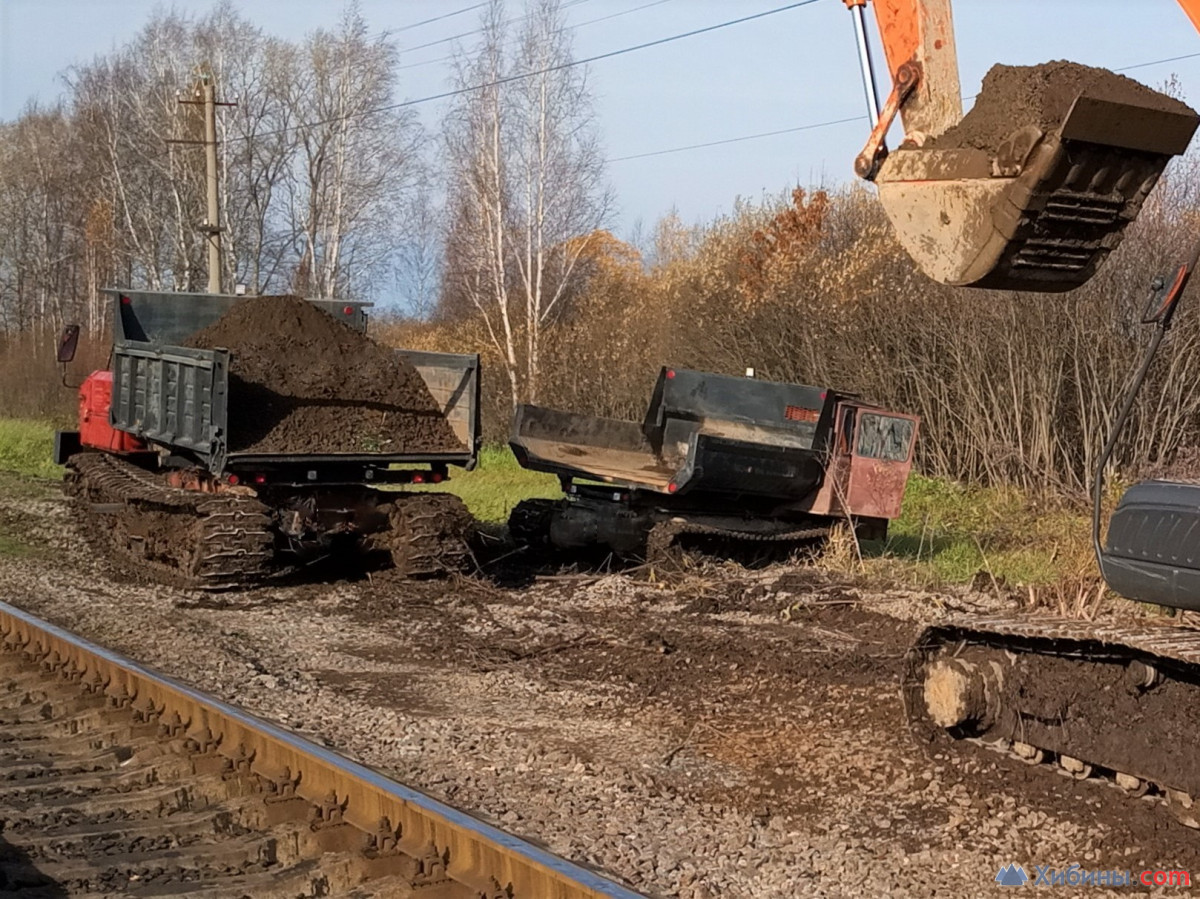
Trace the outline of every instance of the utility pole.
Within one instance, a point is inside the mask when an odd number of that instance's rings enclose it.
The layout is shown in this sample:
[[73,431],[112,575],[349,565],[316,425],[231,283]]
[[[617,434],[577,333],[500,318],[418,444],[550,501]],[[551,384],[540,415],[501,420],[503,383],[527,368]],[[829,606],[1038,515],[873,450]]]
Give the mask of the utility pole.
[[206,198],[207,204],[206,217],[199,228],[205,233],[208,247],[208,293],[221,293],[221,233],[219,201],[219,184],[217,162],[216,106],[237,106],[236,102],[217,102],[215,84],[210,73],[201,74],[192,99],[177,98],[178,104],[203,105],[204,125],[204,138],[202,142],[173,139],[172,143],[203,143],[205,152]]
[[205,224],[208,236],[208,292],[213,293],[221,293],[221,275],[220,218],[218,188],[216,135],[216,110],[215,87],[210,77],[205,77],[203,87],[205,134],[205,152],[207,195],[207,215]]

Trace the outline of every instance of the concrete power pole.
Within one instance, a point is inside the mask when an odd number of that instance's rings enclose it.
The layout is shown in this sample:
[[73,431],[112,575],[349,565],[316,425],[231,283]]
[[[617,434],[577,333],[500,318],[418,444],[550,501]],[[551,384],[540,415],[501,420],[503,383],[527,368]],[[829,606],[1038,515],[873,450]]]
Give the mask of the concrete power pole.
[[201,224],[201,230],[206,234],[207,250],[208,284],[207,289],[209,293],[221,293],[221,231],[219,201],[219,184],[217,155],[216,106],[237,106],[236,102],[217,102],[215,84],[211,74],[202,74],[191,99],[177,98],[180,104],[202,105],[204,118],[204,140],[200,142],[182,140],[170,141],[174,143],[203,143],[205,152],[206,200],[206,218]]
[[203,89],[205,132],[205,152],[207,195],[207,217],[205,223],[208,239],[208,293],[221,293],[221,266],[220,217],[218,187],[216,132],[216,109],[215,86],[210,77],[204,77]]

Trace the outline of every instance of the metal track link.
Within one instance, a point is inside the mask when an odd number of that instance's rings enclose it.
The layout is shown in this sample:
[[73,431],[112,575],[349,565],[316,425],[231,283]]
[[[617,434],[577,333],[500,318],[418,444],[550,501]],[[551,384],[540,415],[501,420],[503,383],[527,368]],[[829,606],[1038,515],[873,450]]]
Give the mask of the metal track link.
[[1105,625],[1073,620],[1027,616],[956,616],[925,629],[907,655],[901,690],[910,727],[922,743],[950,737],[966,739],[1030,763],[1050,763],[1076,779],[1102,778],[1136,797],[1158,793],[1182,823],[1200,828],[1200,762],[1192,750],[1197,733],[1192,711],[1200,707],[1200,631],[1178,626]]
[[0,804],[5,810],[5,861],[0,866],[0,894],[39,895],[253,896],[262,899],[328,896],[390,897],[427,895],[441,899],[637,899],[637,894],[604,877],[439,802],[380,773],[0,602]]
[[69,458],[66,489],[84,523],[89,540],[136,573],[149,573],[157,580],[188,589],[218,590],[249,586],[269,575],[274,558],[274,535],[269,510],[253,496],[204,493],[169,487],[155,474],[107,453],[82,453]]
[[824,538],[829,536],[830,528],[826,526],[767,533],[743,531],[732,531],[728,529],[694,523],[675,521],[664,521],[653,526],[647,538],[646,556],[648,561],[657,561],[668,557],[678,538],[686,535],[709,536],[725,540],[735,544],[775,544]]

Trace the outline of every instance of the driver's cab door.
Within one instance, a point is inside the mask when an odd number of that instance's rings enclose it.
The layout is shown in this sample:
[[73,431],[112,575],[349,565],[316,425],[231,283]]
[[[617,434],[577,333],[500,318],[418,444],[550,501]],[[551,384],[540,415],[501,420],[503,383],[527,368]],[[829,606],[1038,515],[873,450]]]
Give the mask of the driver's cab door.
[[851,402],[841,402],[836,410],[837,424],[832,474],[838,487],[837,500],[842,512],[857,517],[891,519],[898,517],[905,487],[913,462],[913,452],[919,424],[919,417],[891,412]]

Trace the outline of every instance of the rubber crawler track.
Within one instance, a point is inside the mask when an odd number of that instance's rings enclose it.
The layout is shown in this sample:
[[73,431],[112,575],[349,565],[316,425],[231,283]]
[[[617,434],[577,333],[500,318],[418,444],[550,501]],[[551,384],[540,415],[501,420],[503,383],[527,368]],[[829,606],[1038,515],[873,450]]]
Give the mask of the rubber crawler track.
[[736,531],[683,521],[666,521],[654,525],[647,536],[646,555],[647,561],[656,562],[669,559],[677,540],[683,536],[707,536],[715,538],[733,547],[758,545],[775,546],[827,537],[830,533],[830,527],[810,527],[787,531],[765,532]]
[[149,570],[157,580],[182,588],[218,590],[251,585],[267,577],[274,555],[274,541],[269,510],[254,497],[231,494],[214,494],[171,488],[153,474],[108,453],[80,453],[68,459],[67,492],[92,544],[112,555],[117,562],[135,570]]
[[638,895],[594,872],[568,862],[343,757],[0,602],[0,805],[5,811],[0,857],[0,893],[32,897],[89,894],[296,896],[428,896],[443,899],[633,899]]
[[462,500],[455,495],[436,493],[408,493],[395,496],[389,518],[390,530],[386,537],[395,568],[408,577],[427,577],[463,571],[469,555],[468,538],[473,525],[473,519]]

